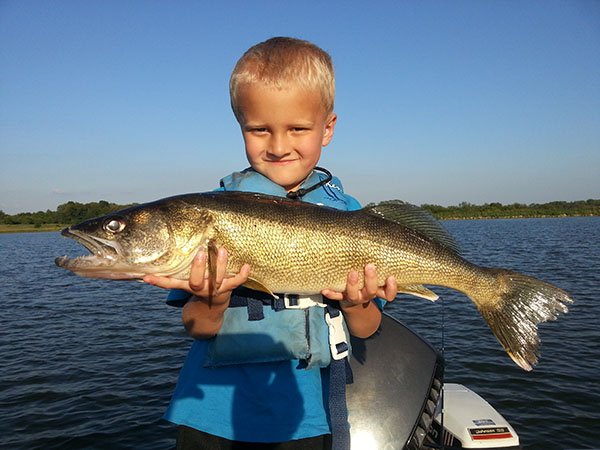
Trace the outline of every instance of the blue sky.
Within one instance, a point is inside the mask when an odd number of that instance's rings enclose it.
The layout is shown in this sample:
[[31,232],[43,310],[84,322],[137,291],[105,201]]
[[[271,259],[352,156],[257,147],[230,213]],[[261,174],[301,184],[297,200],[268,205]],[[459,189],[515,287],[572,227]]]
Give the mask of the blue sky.
[[332,144],[325,148],[321,162],[342,179],[345,190],[363,202],[391,199],[447,205],[463,202],[539,203],[556,200],[574,201],[600,197],[600,2],[591,0],[330,1],[214,1],[90,0],[84,1],[0,0],[0,209],[7,213],[53,209],[69,200],[84,202],[106,200],[119,203],[142,202],[180,193],[212,190],[222,176],[247,166],[240,132],[229,107],[228,79],[235,62],[249,46],[273,36],[284,35],[308,39],[331,53],[336,67],[338,124]]

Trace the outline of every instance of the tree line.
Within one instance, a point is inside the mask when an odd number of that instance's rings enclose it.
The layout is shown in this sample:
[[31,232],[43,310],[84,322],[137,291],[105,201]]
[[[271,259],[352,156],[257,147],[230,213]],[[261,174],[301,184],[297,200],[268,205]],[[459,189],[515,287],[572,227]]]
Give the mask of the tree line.
[[[488,203],[481,205],[476,205],[466,202],[462,202],[456,206],[443,206],[428,204],[421,205],[422,208],[428,211],[435,217],[439,219],[502,218],[531,217],[591,216],[600,216],[600,200],[589,199],[585,201],[566,202],[558,201],[541,204],[523,204],[517,203],[506,205],[499,203]],[[44,224],[62,224],[66,225],[75,224],[91,218],[111,213],[136,204],[120,205],[103,200],[84,204],[72,201],[59,205],[55,211],[50,210],[9,215],[0,210],[0,223],[9,225],[14,224],[27,224],[39,227]]]
[[59,205],[55,211],[50,210],[34,212],[34,213],[29,212],[9,215],[0,210],[0,223],[9,225],[14,224],[27,224],[39,227],[44,224],[60,224],[69,225],[78,223],[91,218],[105,215],[133,205],[121,205],[102,200],[98,202],[81,203],[70,201],[66,203]]
[[526,205],[526,204],[515,203],[508,205],[504,205],[500,203],[488,203],[481,205],[475,205],[467,202],[463,202],[456,206],[442,207],[444,206],[425,204],[420,206],[427,210],[435,217],[439,219],[500,218],[543,217],[584,216],[600,216],[600,200],[594,199],[590,199],[585,201],[576,201],[572,202],[558,201],[540,204],[535,203]]

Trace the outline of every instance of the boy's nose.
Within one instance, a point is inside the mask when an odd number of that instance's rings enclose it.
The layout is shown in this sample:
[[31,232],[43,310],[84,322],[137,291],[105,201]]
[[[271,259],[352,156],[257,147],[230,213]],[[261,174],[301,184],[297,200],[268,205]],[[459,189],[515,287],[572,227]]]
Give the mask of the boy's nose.
[[269,143],[268,153],[274,156],[281,157],[286,155],[290,153],[289,144],[285,136],[277,135],[273,135]]

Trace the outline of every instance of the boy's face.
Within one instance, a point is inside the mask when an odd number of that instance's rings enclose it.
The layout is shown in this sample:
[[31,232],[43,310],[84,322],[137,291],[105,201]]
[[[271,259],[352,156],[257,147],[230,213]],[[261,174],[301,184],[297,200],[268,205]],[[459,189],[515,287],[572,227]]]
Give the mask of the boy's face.
[[239,91],[240,123],[245,143],[247,157],[253,169],[290,191],[297,189],[308,176],[319,160],[322,147],[328,144],[332,138],[337,116],[333,114],[327,114],[323,106],[318,92],[305,90],[293,85],[284,89],[270,88],[258,83],[242,85]]

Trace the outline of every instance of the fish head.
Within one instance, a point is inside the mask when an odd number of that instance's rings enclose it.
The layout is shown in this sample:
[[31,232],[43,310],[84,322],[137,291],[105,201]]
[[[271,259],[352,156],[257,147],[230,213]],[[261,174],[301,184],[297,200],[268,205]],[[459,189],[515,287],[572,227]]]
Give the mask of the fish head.
[[[170,276],[186,271],[190,264],[206,234],[206,223],[202,220],[193,221],[179,210],[159,201],[129,208],[97,218],[90,219],[62,230],[62,236],[76,240],[90,251],[90,255],[71,258],[65,256],[55,259],[56,265],[88,278],[127,279],[141,279],[144,275],[151,274]],[[190,216],[198,216],[197,212]]]

